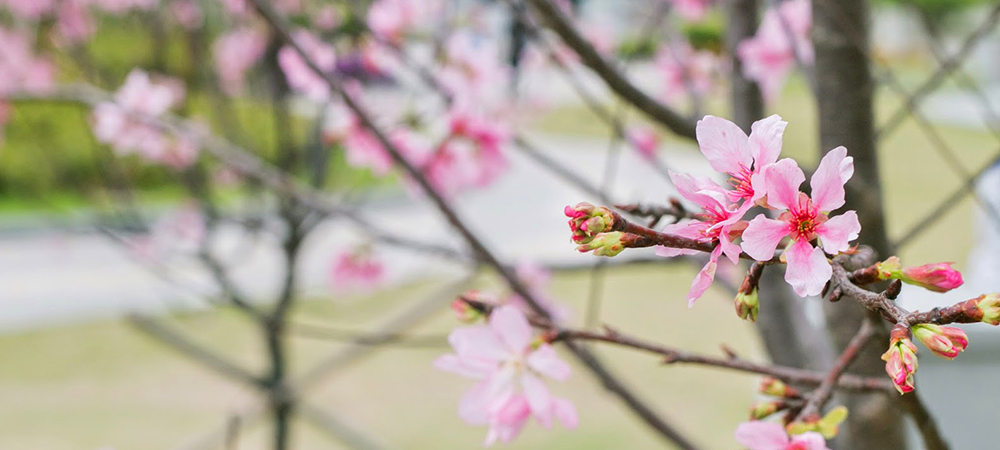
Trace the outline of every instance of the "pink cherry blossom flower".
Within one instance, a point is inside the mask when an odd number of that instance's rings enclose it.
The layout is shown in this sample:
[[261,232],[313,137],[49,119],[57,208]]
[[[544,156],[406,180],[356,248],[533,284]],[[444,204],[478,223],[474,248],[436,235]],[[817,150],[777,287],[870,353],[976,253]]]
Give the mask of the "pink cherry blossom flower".
[[629,129],[626,133],[626,137],[631,145],[635,148],[644,159],[653,161],[656,157],[656,152],[659,145],[659,137],[653,130],[647,127],[637,126]]
[[73,45],[78,44],[90,38],[95,31],[96,27],[92,18],[86,7],[85,0],[63,0],[57,13],[57,29],[61,38],[63,43]]
[[370,6],[367,16],[367,23],[372,32],[381,39],[397,45],[401,44],[406,34],[410,33],[417,27],[424,24],[435,16],[440,9],[440,2],[436,0],[377,0]]
[[[293,47],[286,46],[279,50],[278,61],[290,87],[316,102],[323,102],[328,99],[330,92],[328,84],[310,68]],[[333,47],[325,43],[310,32],[301,29],[293,32],[293,37],[319,69],[326,73],[334,70],[336,63],[336,55]]]
[[[787,263],[785,278],[799,296],[817,296],[832,275],[832,268],[824,252],[834,255],[849,248],[849,242],[857,238],[861,228],[855,210],[830,218],[828,213],[844,205],[844,186],[853,174],[853,158],[847,156],[847,150],[842,146],[827,152],[811,179],[812,197],[798,191],[799,186],[805,179],[803,172],[792,159],[784,159],[765,169],[764,174],[768,204],[775,208],[787,210],[776,220],[759,215],[751,221],[743,234],[742,248],[750,256],[759,261],[772,259],[775,250],[784,237],[790,236],[791,240],[784,253]],[[815,248],[811,242],[818,238],[821,246]]]
[[700,20],[704,17],[711,2],[711,0],[670,0],[674,8],[678,15],[682,18],[689,21],[696,21]]
[[384,279],[385,266],[367,249],[362,248],[340,253],[335,259],[331,271],[331,283],[336,290],[370,290],[378,286]]
[[0,0],[0,5],[4,6],[15,16],[21,19],[32,20],[36,20],[49,13],[55,8],[55,0]]
[[257,63],[263,55],[266,48],[266,36],[257,30],[249,28],[240,28],[228,32],[219,37],[213,45],[213,53],[216,70],[220,80],[221,89],[230,95],[235,95],[241,92],[245,85],[246,72]]
[[[740,208],[728,201],[728,193],[725,189],[708,179],[696,177],[688,174],[680,174],[670,171],[670,178],[681,196],[703,208],[703,213],[697,215],[697,219],[669,225],[663,228],[661,232],[706,242],[719,242],[710,255],[709,261],[696,276],[687,297],[689,308],[707,290],[714,280],[719,256],[724,253],[733,264],[737,263],[741,252],[739,246],[733,242],[747,224],[740,219],[753,203],[745,202]],[[658,246],[655,250],[656,255],[666,257],[700,253],[695,250]]]
[[330,31],[334,29],[342,23],[342,18],[336,7],[332,5],[327,5],[320,8],[316,13],[313,22],[317,28],[323,31]]
[[790,436],[781,424],[763,421],[751,421],[740,424],[736,429],[735,438],[738,443],[750,450],[830,450],[826,445],[824,437],[819,432],[808,432]]
[[456,329],[449,336],[449,341],[455,353],[441,356],[434,361],[434,367],[480,381],[462,398],[459,407],[459,416],[469,424],[490,426],[485,445],[491,445],[498,441],[506,443],[514,439],[531,415],[544,427],[550,428],[554,418],[568,428],[575,428],[578,422],[575,407],[567,400],[552,395],[540,376],[564,382],[571,374],[570,366],[560,359],[551,345],[545,343],[535,346],[532,341],[532,329],[524,314],[516,306],[507,305],[496,308],[490,316],[487,324]]
[[712,86],[712,78],[718,71],[719,64],[718,59],[712,52],[703,50],[695,51],[685,42],[681,44],[673,45],[668,44],[663,46],[657,55],[656,66],[662,78],[664,97],[669,101],[676,100],[686,94],[692,94],[700,98],[708,93]]
[[727,194],[733,203],[741,199],[750,202],[756,202],[765,195],[761,173],[766,168],[776,162],[781,150],[783,133],[787,124],[776,114],[752,123],[749,137],[735,124],[725,119],[709,115],[698,121],[696,128],[696,134],[700,149],[714,170],[730,175],[729,183],[735,188]]
[[813,48],[809,37],[809,31],[812,22],[810,0],[790,0],[781,3],[777,9],[771,8],[766,12],[755,35],[741,42],[737,48],[737,54],[743,65],[744,76],[757,82],[765,99],[769,101],[775,100],[790,71],[796,64],[796,55],[804,65],[811,65],[814,58]]
[[55,77],[55,66],[46,59],[36,56],[29,38],[21,33],[0,28],[0,94],[11,93],[20,90],[32,92],[40,92],[49,89],[53,86]]

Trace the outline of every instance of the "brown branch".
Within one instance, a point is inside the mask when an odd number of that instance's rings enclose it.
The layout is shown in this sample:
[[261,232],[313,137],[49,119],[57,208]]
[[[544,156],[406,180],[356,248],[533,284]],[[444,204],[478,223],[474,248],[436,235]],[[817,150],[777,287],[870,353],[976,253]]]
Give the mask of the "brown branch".
[[604,81],[606,85],[620,97],[652,119],[678,135],[692,140],[696,138],[695,129],[695,121],[685,117],[652,98],[633,84],[615,67],[601,56],[598,52],[578,31],[558,7],[548,0],[527,0],[532,6],[571,49],[580,57],[582,62]]
[[816,390],[811,393],[797,418],[799,420],[811,421],[820,419],[820,409],[829,399],[832,394],[834,385],[844,376],[844,372],[855,359],[860,351],[874,333],[875,327],[872,321],[866,320],[844,350],[833,367],[829,370],[826,377]]

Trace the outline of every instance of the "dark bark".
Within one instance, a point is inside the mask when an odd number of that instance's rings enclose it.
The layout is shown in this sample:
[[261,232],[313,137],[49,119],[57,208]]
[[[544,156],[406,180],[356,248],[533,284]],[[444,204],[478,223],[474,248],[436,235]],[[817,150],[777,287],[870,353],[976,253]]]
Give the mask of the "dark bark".
[[[867,54],[869,14],[868,0],[813,0],[813,27],[812,36],[816,54],[817,96],[821,149],[823,153],[838,146],[845,146],[854,160],[855,172],[847,187],[847,203],[843,209],[857,211],[862,227],[860,243],[870,245],[879,257],[890,255],[891,249],[887,238],[876,150],[873,105],[874,83]],[[853,450],[906,448],[900,410],[895,401],[879,396],[844,395],[841,400],[850,409],[850,416],[838,439],[839,447]],[[851,304],[833,303],[826,306],[827,325],[837,351],[844,349],[863,320],[870,319],[870,312]],[[885,345],[870,345],[860,353],[850,372],[870,376],[884,375],[884,363],[879,359]],[[873,340],[878,343],[888,343],[888,335],[885,326],[878,326]]]

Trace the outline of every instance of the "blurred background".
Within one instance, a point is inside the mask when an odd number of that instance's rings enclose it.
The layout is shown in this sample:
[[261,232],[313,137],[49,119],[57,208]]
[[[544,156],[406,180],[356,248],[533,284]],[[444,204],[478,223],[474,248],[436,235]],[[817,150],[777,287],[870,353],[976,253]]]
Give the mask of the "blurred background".
[[[385,236],[402,236],[460,253],[464,242],[406,177],[354,161],[337,135],[337,113],[274,78],[281,47],[248,5],[237,2],[156,0],[121,6],[108,1],[57,1],[33,17],[13,0],[0,1],[0,45],[10,56],[19,39],[52,66],[51,87],[5,105],[0,165],[0,449],[273,449],[265,394],[204,361],[215,355],[251,374],[275,374],[271,333],[247,312],[289,300],[281,336],[282,370],[300,391],[301,405],[291,421],[290,449],[376,449],[479,448],[485,429],[463,424],[455,410],[469,382],[431,368],[433,359],[449,351],[445,336],[459,324],[448,305],[462,291],[507,294],[495,276],[466,260],[385,242]],[[448,199],[460,216],[500,256],[565,313],[566,323],[581,327],[615,326],[647,339],[696,352],[721,355],[720,345],[752,361],[768,359],[753,325],[732,314],[732,291],[716,285],[690,310],[683,299],[700,262],[656,259],[651,249],[632,251],[608,261],[574,251],[561,209],[578,201],[664,204],[676,193],[663,172],[668,168],[717,178],[695,145],[651,124],[576,60],[555,65],[536,43],[519,52],[514,11],[505,1],[444,1],[447,16],[422,30],[424,40],[400,41],[403,54],[435,65],[443,57],[435,36],[470,26],[483,56],[511,75],[486,90],[517,101],[504,171],[486,185],[459,186]],[[1000,171],[995,167],[1000,140],[1000,43],[994,2],[986,0],[880,0],[872,3],[871,36],[877,123],[884,124],[908,106],[916,108],[880,136],[878,152],[888,233],[904,262],[954,261],[966,285],[945,295],[905,288],[899,302],[909,309],[926,309],[998,290]],[[115,93],[135,68],[182,81],[187,92],[170,113],[200,125],[319,191],[349,212],[303,212],[303,203],[203,153],[181,165],[164,163],[95,137],[95,103],[61,95],[65,86]],[[593,350],[638,393],[706,448],[737,448],[731,431],[746,418],[759,377],[702,367],[662,365],[655,357],[596,345]],[[580,27],[627,71],[630,81],[659,98],[667,82],[658,56],[665,42],[682,35],[699,51],[724,52],[725,18],[716,7],[696,21],[677,21],[670,2],[589,0],[575,5]],[[383,116],[431,122],[442,100],[430,100],[417,72],[366,62],[364,27],[371,1],[300,1],[277,6],[299,27],[313,27],[322,40],[337,43],[337,73],[356,79],[366,101]],[[1000,341],[992,328],[969,327],[971,347],[953,363],[921,357],[918,388],[955,448],[985,448],[979,436],[1000,414],[992,389],[1000,369]],[[510,448],[662,448],[666,445],[611,397],[587,371],[574,364],[574,377],[552,389],[577,404],[581,425],[578,430],[528,428]],[[816,108],[806,75],[795,71],[765,109],[788,120],[782,154],[814,168],[819,156]],[[665,99],[693,113],[728,116],[724,60],[712,87],[696,98]],[[260,60],[247,66],[235,94],[219,60],[254,46]],[[626,130],[654,129],[656,148],[650,155],[616,132],[605,113]],[[76,41],[64,30],[67,8],[83,8],[91,30]],[[259,38],[225,47],[217,40],[234,29],[255,30]],[[744,273],[720,267],[720,284],[738,285]],[[575,181],[552,171],[552,167],[571,167]],[[928,84],[950,60],[952,66],[938,83]],[[658,19],[653,32],[635,25]],[[818,304],[809,318],[822,321]],[[5,96],[26,88],[0,88]]]

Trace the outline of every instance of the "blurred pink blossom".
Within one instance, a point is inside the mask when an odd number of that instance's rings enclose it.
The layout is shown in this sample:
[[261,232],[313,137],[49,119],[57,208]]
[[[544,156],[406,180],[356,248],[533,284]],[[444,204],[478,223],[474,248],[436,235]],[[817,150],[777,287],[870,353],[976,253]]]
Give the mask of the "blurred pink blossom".
[[55,9],[55,0],[0,0],[0,5],[4,6],[15,16],[21,19],[32,20],[36,20],[49,13]]
[[626,131],[626,137],[631,145],[635,148],[644,159],[653,160],[656,158],[656,152],[659,145],[659,138],[653,130],[644,126],[635,126]]
[[187,30],[195,30],[201,27],[204,19],[200,8],[195,0],[172,0],[169,5],[173,19],[183,28]]
[[813,48],[809,36],[812,21],[810,0],[790,0],[782,3],[776,8],[768,9],[755,35],[741,42],[737,48],[737,54],[743,65],[744,76],[757,82],[765,99],[770,102],[776,99],[791,70],[796,64],[796,53],[804,65],[811,65],[814,58]]
[[221,88],[229,95],[236,95],[244,89],[246,74],[249,69],[254,66],[263,55],[266,48],[266,35],[252,28],[240,28],[228,32],[217,38],[213,46],[213,53],[216,70],[220,79]]
[[656,66],[663,82],[663,95],[669,101],[677,100],[686,94],[691,94],[697,97],[702,97],[711,89],[713,79],[719,69],[719,62],[717,57],[713,52],[702,50],[695,51],[685,42],[677,45],[665,44],[659,51],[656,58]]
[[524,314],[516,306],[507,305],[496,308],[489,317],[488,324],[459,328],[450,333],[448,340],[455,353],[441,356],[434,361],[435,368],[479,380],[465,395],[459,405],[459,416],[470,425],[489,425],[485,446],[498,442],[507,443],[514,439],[530,416],[534,416],[544,428],[549,428],[556,419],[568,428],[575,428],[578,422],[575,407],[568,401],[551,394],[541,376],[560,381],[567,380],[571,373],[571,367],[560,359],[551,345],[544,342],[536,345],[532,338],[532,329]]
[[55,75],[55,66],[46,59],[36,56],[27,36],[14,31],[10,31],[0,28],[0,94],[10,93],[20,90],[32,92],[38,92],[46,90],[53,86]]
[[331,282],[334,288],[340,290],[370,290],[378,286],[384,280],[384,265],[366,248],[360,248],[341,253],[335,257],[331,272]]
[[752,421],[740,424],[735,433],[735,438],[738,443],[749,450],[829,450],[822,435],[816,432],[809,432],[790,436],[782,425],[777,423],[761,421]]
[[712,1],[713,0],[670,0],[677,14],[682,18],[689,21],[699,21],[704,17]]
[[508,83],[509,75],[508,70],[501,62],[500,50],[492,41],[469,32],[457,32],[448,37],[445,47],[445,56],[444,65],[438,70],[438,78],[443,86],[461,103],[474,104],[480,107],[490,107],[507,101],[502,88]]
[[64,0],[61,4],[58,10],[57,23],[57,29],[64,43],[72,45],[80,43],[90,38],[95,31],[95,27],[94,21],[86,7],[86,0]]
[[110,14],[121,14],[131,9],[148,10],[156,6],[159,2],[159,0],[88,0],[94,5],[106,12]]
[[411,32],[417,27],[426,23],[433,18],[441,8],[440,0],[376,0],[370,7],[367,14],[367,23],[372,32],[380,39],[396,45],[401,44],[406,34]]
[[[290,87],[316,102],[323,102],[329,98],[330,90],[326,82],[312,70],[295,49],[290,46],[286,46],[279,50],[278,61]],[[300,29],[293,32],[293,38],[322,72],[329,73],[335,69],[336,59],[334,48],[321,40],[310,32]]]

